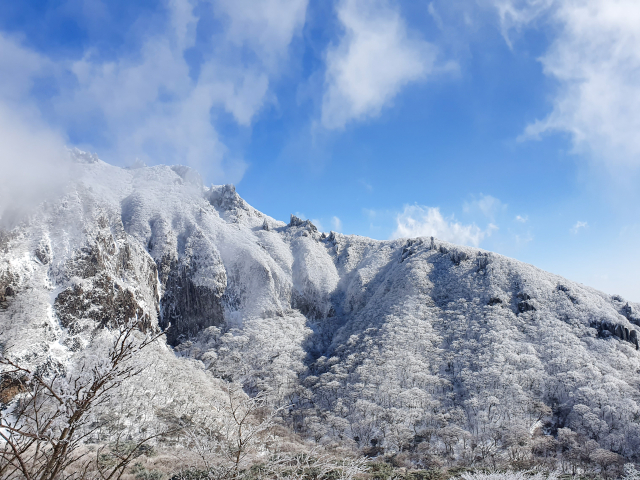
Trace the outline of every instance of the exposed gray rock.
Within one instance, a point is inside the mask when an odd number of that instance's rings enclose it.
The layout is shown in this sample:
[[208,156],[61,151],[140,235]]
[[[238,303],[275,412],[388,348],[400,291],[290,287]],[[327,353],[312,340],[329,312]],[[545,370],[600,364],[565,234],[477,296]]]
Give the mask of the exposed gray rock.
[[43,241],[39,243],[39,244],[34,253],[36,258],[44,265],[48,264],[51,260],[51,251],[50,246],[48,242]]
[[563,284],[559,284],[557,288],[558,291],[564,293],[569,300],[574,304],[578,304],[579,300],[576,296],[571,293],[571,289]]
[[167,333],[167,339],[170,344],[175,345],[189,338],[193,337],[201,331],[210,326],[219,326],[224,324],[224,310],[220,296],[206,287],[196,286],[191,279],[189,269],[182,267],[172,269],[165,287],[165,294],[162,299],[162,308],[161,327],[166,328],[171,325]]
[[237,193],[234,185],[228,183],[227,185],[217,186],[212,185],[209,191],[208,199],[211,205],[215,207],[218,211],[223,212],[229,216],[235,216],[235,217],[253,213],[248,205]]
[[[222,300],[226,284],[226,275],[219,256],[216,251],[210,253],[209,263],[204,265],[196,258],[192,256],[177,260],[167,256],[160,262],[160,268],[163,272],[163,280],[164,293],[161,304],[162,312],[160,324],[163,329],[171,325],[167,333],[167,338],[170,344],[175,345],[194,336],[201,331],[210,326],[219,326],[224,324],[224,311]],[[212,266],[217,270],[210,282],[203,284],[197,284],[196,278],[200,268],[207,267],[210,271]]]
[[152,322],[150,316],[139,304],[135,294],[131,289],[122,286],[107,274],[103,273],[98,274],[88,285],[77,285],[67,288],[58,294],[54,302],[54,309],[61,324],[73,336],[96,327],[93,323],[85,322],[92,319],[99,327],[108,327],[112,328],[123,324],[132,319],[137,319],[139,328],[144,331],[152,329]]
[[479,251],[476,257],[477,266],[476,270],[477,272],[484,271],[485,271],[488,266],[490,263],[490,257],[488,253],[480,252]]
[[524,313],[537,310],[533,304],[531,302],[527,301],[522,301],[517,304],[519,314],[520,313]]
[[456,265],[460,265],[460,263],[468,259],[469,258],[467,253],[461,250],[455,250],[451,252],[450,251],[449,257],[450,256],[452,262]]
[[621,308],[621,313],[632,323],[640,327],[640,313],[636,310],[628,302]]
[[309,220],[303,220],[292,214],[291,214],[290,218],[289,227],[301,227],[306,229],[310,232],[314,233],[318,231],[315,225]]
[[9,300],[16,294],[17,290],[17,284],[19,280],[18,276],[14,274],[8,269],[4,271],[0,271],[0,309],[7,308]]
[[522,291],[517,294],[517,298],[524,301],[531,300],[531,296],[527,293]]
[[629,342],[635,345],[637,351],[639,348],[639,336],[637,331],[632,328],[630,329],[620,324],[616,324],[605,321],[601,321],[592,326],[598,330],[599,337],[605,337],[614,336],[621,340]]
[[400,259],[399,261],[402,263],[405,260],[410,256],[417,252],[417,248],[423,243],[420,239],[409,239],[405,244],[401,252]]

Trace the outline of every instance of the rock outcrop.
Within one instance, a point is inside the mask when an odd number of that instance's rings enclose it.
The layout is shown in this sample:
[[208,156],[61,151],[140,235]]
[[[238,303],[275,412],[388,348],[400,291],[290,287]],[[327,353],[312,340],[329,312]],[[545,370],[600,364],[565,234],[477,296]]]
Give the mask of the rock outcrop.
[[636,329],[627,327],[623,325],[609,322],[607,321],[603,321],[599,322],[595,322],[592,326],[598,330],[598,336],[605,338],[613,336],[618,338],[621,340],[629,342],[635,345],[636,350],[638,350],[639,346],[638,342],[639,334]]

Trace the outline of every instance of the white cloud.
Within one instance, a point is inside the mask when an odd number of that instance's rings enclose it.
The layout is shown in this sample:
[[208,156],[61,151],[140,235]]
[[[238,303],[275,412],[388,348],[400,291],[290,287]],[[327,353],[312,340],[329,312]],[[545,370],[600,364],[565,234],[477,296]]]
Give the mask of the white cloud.
[[341,232],[342,230],[342,222],[339,217],[335,216],[333,216],[331,220],[332,230],[336,231],[337,232]]
[[[57,80],[60,91],[51,101],[50,119],[68,131],[81,130],[91,126],[100,134],[80,146],[99,152],[101,157],[115,163],[132,163],[137,157],[148,164],[165,163],[185,163],[200,168],[218,181],[239,181],[247,165],[223,144],[212,121],[212,108],[217,107],[230,113],[239,125],[250,125],[257,112],[272,99],[270,80],[280,74],[292,39],[299,34],[305,20],[307,0],[268,0],[257,4],[243,0],[214,0],[213,7],[222,28],[213,35],[211,46],[205,47],[198,75],[194,77],[185,58],[185,52],[196,45],[196,30],[199,19],[195,14],[194,3],[188,0],[165,0],[170,13],[170,21],[164,30],[144,39],[138,52],[110,60],[98,59],[92,50],[88,50],[76,61],[46,59],[21,46],[18,41],[0,36],[0,72],[9,71],[12,75],[0,75],[0,90],[6,91],[9,84],[16,92],[11,98],[28,102],[29,89],[16,90],[16,85],[27,84],[44,68]],[[70,73],[75,77],[72,81],[62,76]],[[24,73],[16,78],[15,71]]]
[[416,205],[406,205],[403,212],[396,216],[396,229],[393,233],[391,238],[403,238],[408,237],[431,236],[454,243],[468,245],[477,247],[484,238],[490,236],[493,230],[498,228],[491,223],[485,231],[474,224],[466,225],[456,222],[453,217],[445,218],[441,213],[439,208]]
[[0,32],[0,95],[4,101],[21,99],[28,94],[33,85],[33,80],[34,76],[46,73],[53,68],[53,64],[39,54],[21,46],[18,38],[12,38]]
[[430,2],[428,6],[428,12],[440,30],[444,30],[444,24],[442,18],[437,11],[435,7],[433,2]]
[[299,33],[305,21],[308,0],[262,0],[258,2],[251,0],[217,0],[217,8],[229,18],[228,40],[240,46],[246,45],[258,56],[265,65],[271,69],[275,69],[285,56],[293,35]]
[[503,36],[511,49],[512,47],[512,42],[509,35],[512,29],[519,30],[524,26],[533,22],[547,12],[554,4],[555,0],[488,0],[493,4],[497,11],[500,18]]
[[63,137],[43,124],[36,114],[29,111],[19,112],[0,103],[0,195],[0,226],[11,227],[14,222],[21,219],[21,215],[44,200],[50,195],[56,194],[61,187],[71,178],[71,166],[68,153],[65,147]]
[[528,216],[524,215],[526,216],[517,215],[514,220],[520,223],[526,223],[528,220]]
[[55,74],[57,70],[56,65],[44,57],[21,46],[19,40],[0,33],[0,225],[10,227],[13,223],[22,219],[22,214],[51,195],[56,194],[71,177],[71,165],[66,147],[64,134],[46,125],[34,103],[28,100],[28,96],[34,85],[34,78]]
[[435,69],[436,48],[431,44],[414,36],[407,28],[398,10],[388,0],[341,0],[337,7],[338,18],[344,29],[344,33],[338,44],[329,49],[326,56],[326,90],[323,98],[321,119],[323,127],[331,129],[344,127],[349,121],[377,116],[383,107],[389,103],[405,84],[423,79]]
[[576,224],[569,230],[574,234],[580,233],[579,232],[582,227],[583,228],[587,228],[589,223],[581,221],[577,221]]
[[553,100],[553,111],[545,118],[537,121],[527,127],[523,138],[537,137],[542,134],[555,131],[570,133],[576,151],[589,154],[614,166],[640,166],[640,117],[637,113],[640,109],[640,27],[640,9],[636,0],[493,0],[502,18],[503,29],[521,28],[537,21],[549,21],[557,35],[548,50],[541,58],[545,74],[557,81],[559,86]]
[[463,211],[466,213],[472,213],[479,212],[486,217],[494,221],[496,215],[502,211],[506,210],[507,206],[498,199],[490,195],[480,194],[480,197],[469,202],[464,202],[463,207]]

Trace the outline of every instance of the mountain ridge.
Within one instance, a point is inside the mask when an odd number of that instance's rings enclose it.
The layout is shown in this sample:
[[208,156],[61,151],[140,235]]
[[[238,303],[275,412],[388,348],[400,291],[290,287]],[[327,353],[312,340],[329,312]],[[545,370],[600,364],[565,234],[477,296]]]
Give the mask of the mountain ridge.
[[550,432],[568,427],[627,457],[640,451],[640,397],[638,337],[640,306],[498,254],[428,238],[385,240],[318,231],[312,222],[292,216],[288,224],[261,213],[242,199],[231,185],[204,187],[199,174],[185,166],[162,166],[120,169],[80,152],[76,178],[62,197],[44,202],[22,223],[0,237],[0,318],[3,353],[30,362],[63,362],[88,346],[96,328],[137,318],[141,329],[158,331],[170,325],[165,354],[194,361],[215,377],[240,383],[248,393],[268,392],[273,403],[291,403],[290,422],[296,431],[319,438],[345,438],[359,446],[377,444],[400,449],[425,437],[430,429],[454,426],[481,438],[505,429],[528,428],[542,419]]

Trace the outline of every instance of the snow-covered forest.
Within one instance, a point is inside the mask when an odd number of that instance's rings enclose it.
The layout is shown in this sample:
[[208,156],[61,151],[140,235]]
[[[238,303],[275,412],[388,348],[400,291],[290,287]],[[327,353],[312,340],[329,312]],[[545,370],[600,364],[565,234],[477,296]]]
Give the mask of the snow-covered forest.
[[[470,468],[486,473],[464,473],[465,480],[490,480],[486,471],[539,469],[567,474],[633,478],[633,462],[640,462],[640,306],[491,252],[453,245],[432,237],[383,241],[318,231],[312,223],[294,216],[285,224],[250,207],[230,185],[205,187],[196,171],[177,165],[121,169],[76,149],[76,178],[61,195],[42,204],[26,218],[0,230],[0,344],[2,356],[1,478],[170,478],[182,471],[184,478],[297,477],[368,478],[387,478],[419,471],[436,480]],[[24,447],[23,456],[41,469],[29,477],[15,450]],[[128,355],[113,364],[118,347]],[[73,427],[73,441],[59,437]]]

